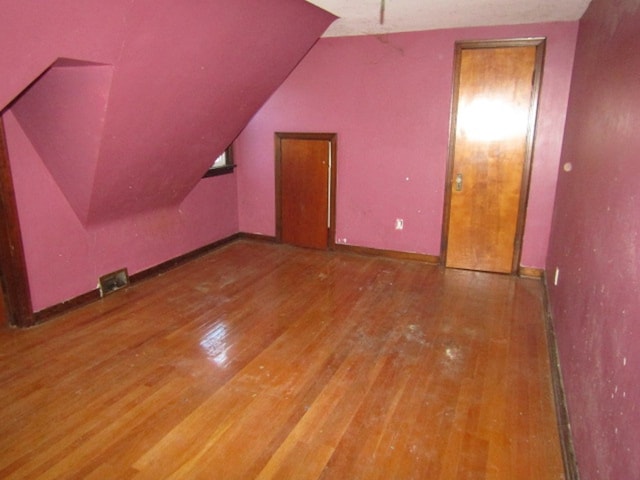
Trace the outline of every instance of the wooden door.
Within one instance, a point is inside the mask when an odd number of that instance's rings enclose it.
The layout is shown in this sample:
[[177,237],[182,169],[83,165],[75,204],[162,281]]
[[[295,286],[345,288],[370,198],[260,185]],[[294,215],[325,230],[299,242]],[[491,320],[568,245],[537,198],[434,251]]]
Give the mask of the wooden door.
[[544,40],[536,39],[514,43],[502,42],[460,44],[456,45],[456,66],[450,155],[448,172],[443,255],[448,267],[504,273],[514,273],[518,268],[524,223],[535,118],[541,71]]
[[296,246],[324,249],[333,245],[334,236],[333,231],[335,203],[335,134],[276,133],[276,183],[277,237],[279,241]]

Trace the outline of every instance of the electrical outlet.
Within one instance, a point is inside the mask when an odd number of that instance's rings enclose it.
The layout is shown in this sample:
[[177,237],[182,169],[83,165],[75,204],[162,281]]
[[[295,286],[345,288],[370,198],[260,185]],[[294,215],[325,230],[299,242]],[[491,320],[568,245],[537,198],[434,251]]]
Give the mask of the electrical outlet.
[[395,229],[398,230],[403,230],[403,219],[399,218],[398,217],[395,221]]

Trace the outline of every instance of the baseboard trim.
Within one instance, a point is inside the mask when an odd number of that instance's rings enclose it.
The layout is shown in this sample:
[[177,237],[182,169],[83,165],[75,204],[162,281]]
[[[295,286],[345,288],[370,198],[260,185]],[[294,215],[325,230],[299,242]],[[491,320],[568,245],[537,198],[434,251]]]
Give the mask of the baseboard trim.
[[440,265],[440,257],[430,255],[407,252],[380,249],[342,244],[337,244],[332,247],[333,250],[338,251],[353,253],[361,255],[376,256],[397,259],[417,261],[433,265]]
[[563,381],[558,352],[557,341],[553,324],[553,318],[549,298],[546,275],[542,275],[544,295],[545,321],[545,325],[551,370],[551,376],[558,429],[565,476],[565,480],[580,480],[579,472],[573,442]]
[[544,270],[537,268],[520,266],[518,270],[518,276],[531,278],[542,279],[544,275]]
[[52,318],[67,312],[94,302],[100,299],[100,293],[98,289],[95,289],[58,304],[46,308],[37,312],[34,312],[34,317],[35,325],[41,324]]
[[257,234],[251,233],[241,232],[238,234],[238,238],[242,239],[259,241],[273,243],[277,242],[276,237],[267,235]]
[[201,256],[230,243],[240,238],[240,234],[236,233],[207,245],[154,266],[130,276],[130,283],[134,284],[159,275]]
[[[240,238],[244,238],[243,234],[237,233],[187,253],[164,262],[132,275],[129,278],[130,284],[134,284],[159,275],[232,242]],[[44,309],[34,313],[35,324],[40,324],[62,314],[94,302],[101,299],[99,290],[95,289],[80,295],[69,300]]]

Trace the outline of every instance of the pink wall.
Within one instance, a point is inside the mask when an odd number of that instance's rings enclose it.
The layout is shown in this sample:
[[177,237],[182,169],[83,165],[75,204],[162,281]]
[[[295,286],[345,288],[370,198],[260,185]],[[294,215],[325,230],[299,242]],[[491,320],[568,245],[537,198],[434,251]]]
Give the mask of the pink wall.
[[[116,2],[113,7],[96,6],[94,2],[75,2],[78,11],[97,9],[111,23],[113,10],[123,17],[123,25],[108,31],[99,30],[96,35],[102,40],[92,49],[70,47],[67,36],[74,40],[73,45],[82,45],[93,33],[77,27],[62,31],[36,28],[48,22],[55,24],[61,14],[57,7],[74,2],[60,0],[48,2],[37,10],[31,10],[31,1],[15,0],[15,5],[4,14],[0,45],[31,29],[30,35],[40,37],[41,43],[12,44],[9,57],[16,52],[29,59],[35,57],[38,61],[21,85],[23,89],[57,59],[62,57],[84,62],[108,63],[115,66],[106,88],[84,79],[87,75],[74,75],[75,83],[88,83],[90,88],[78,91],[96,90],[107,103],[106,108],[77,111],[84,105],[68,94],[70,81],[61,78],[63,70],[70,77],[67,67],[47,72],[18,102],[20,120],[48,131],[43,136],[26,129],[31,138],[65,138],[64,125],[79,123],[47,115],[71,104],[75,108],[66,114],[86,119],[95,131],[89,133],[100,138],[96,160],[92,154],[88,160],[91,165],[90,195],[86,195],[86,187],[78,187],[81,193],[67,191],[72,182],[63,187],[85,223],[98,223],[161,207],[177,206],[195,186],[213,158],[227,147],[255,112],[294,67],[333,19],[331,15],[300,0],[247,0],[243,2],[216,0],[205,2],[175,2],[171,0],[137,0],[125,8]],[[1,78],[12,79],[21,72],[17,65],[0,61]],[[9,81],[0,89],[0,93],[15,93],[15,86]],[[73,143],[66,155],[71,158],[81,152]],[[79,22],[89,22],[84,16],[75,14]],[[86,66],[77,70],[96,70]]]
[[77,216],[85,224],[88,219],[88,214],[100,147],[108,99],[109,88],[113,73],[113,66],[62,65],[59,60],[17,101],[13,104],[11,109],[29,137],[34,147],[66,197]]
[[159,209],[96,225],[84,226],[70,206],[60,187],[49,172],[13,114],[9,112],[3,116],[7,135],[10,139],[9,148],[21,224],[33,305],[35,312],[95,289],[99,276],[124,267],[132,274],[238,232],[235,174],[203,179],[177,208]]
[[[640,359],[640,237],[640,134],[640,2],[636,0],[593,0],[580,25],[565,137],[561,162],[573,165],[570,172],[560,171],[547,269],[550,280],[550,295],[569,410],[580,473],[582,479],[640,479],[640,386],[638,382]],[[553,286],[555,267],[559,268],[558,286]]]
[[99,0],[53,0],[45,2],[38,0],[0,0],[0,10],[2,14],[0,33],[0,43],[2,50],[0,57],[0,110],[4,109],[20,92],[59,58],[70,58],[90,60],[97,63],[111,64],[116,61],[121,50],[125,32],[127,15],[131,5],[131,0],[113,0],[106,2]]
[[300,0],[265,0],[186,2],[170,0],[137,0],[128,17],[129,25],[114,77],[89,212],[89,222],[100,221],[163,206],[172,206],[181,202],[197,183],[213,157],[222,152],[237,135],[256,111],[280,84],[331,22],[332,16]]
[[[506,27],[444,30],[386,35],[321,39],[243,131],[235,145],[238,160],[242,167],[238,171],[239,217],[241,231],[275,235],[273,131],[299,131],[336,132],[338,136],[338,160],[336,242],[382,249],[440,255],[446,163],[447,159],[454,42],[459,40],[538,36],[546,36],[548,40],[532,181],[522,259],[522,265],[542,268],[545,260],[577,28],[577,22]],[[404,218],[404,231],[394,230],[395,218]]]
[[36,311],[95,288],[98,276],[126,266],[132,274],[238,231],[235,175],[201,180],[202,175],[216,157],[234,138],[335,17],[301,0],[267,0],[183,2],[168,0],[50,0],[0,0],[2,15],[0,69],[0,110],[5,121],[32,297]]

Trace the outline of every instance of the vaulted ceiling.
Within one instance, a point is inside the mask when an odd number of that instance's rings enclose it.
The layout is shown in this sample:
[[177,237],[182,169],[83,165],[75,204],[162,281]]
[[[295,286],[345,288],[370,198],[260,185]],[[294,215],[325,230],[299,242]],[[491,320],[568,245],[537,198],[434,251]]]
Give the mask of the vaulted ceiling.
[[575,20],[584,12],[589,0],[377,0],[211,0],[196,2],[177,2],[169,0],[0,0],[2,14],[0,70],[0,112],[8,105],[83,226],[155,209],[177,207],[194,188],[212,161],[233,139],[325,31],[325,35],[351,35],[465,26]]
[[212,162],[230,143],[336,17],[302,0],[214,0],[179,2],[169,0],[1,0],[0,112],[8,105],[80,221],[86,226],[150,210],[177,207],[194,188]]

